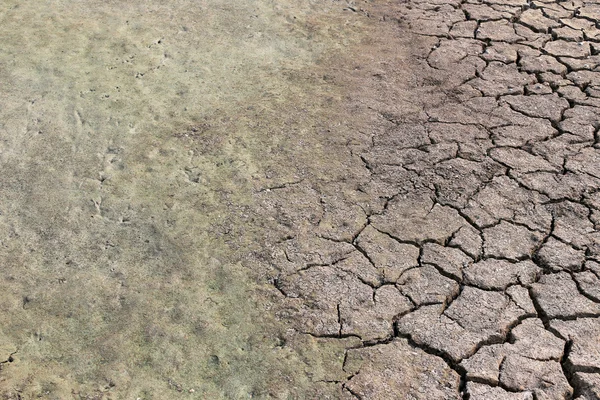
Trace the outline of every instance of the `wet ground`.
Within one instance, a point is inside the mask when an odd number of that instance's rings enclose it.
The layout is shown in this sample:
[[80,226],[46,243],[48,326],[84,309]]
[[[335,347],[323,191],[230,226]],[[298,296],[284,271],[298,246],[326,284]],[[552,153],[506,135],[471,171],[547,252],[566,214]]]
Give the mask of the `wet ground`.
[[1,263],[0,392],[5,399],[244,399],[600,399],[600,112],[600,4],[577,2],[504,0],[474,1],[271,1],[69,2],[57,0],[38,2],[5,1],[0,9],[0,166],[0,257]]

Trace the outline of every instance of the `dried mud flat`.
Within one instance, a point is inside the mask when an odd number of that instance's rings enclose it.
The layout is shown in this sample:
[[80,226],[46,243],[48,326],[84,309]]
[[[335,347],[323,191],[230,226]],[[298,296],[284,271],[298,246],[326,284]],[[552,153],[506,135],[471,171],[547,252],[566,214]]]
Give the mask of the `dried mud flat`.
[[271,1],[69,2],[59,0],[35,2],[4,1],[0,9],[0,166],[0,395],[6,399],[243,399],[600,399],[600,46],[600,4],[579,1],[461,0],[340,2],[336,1]]

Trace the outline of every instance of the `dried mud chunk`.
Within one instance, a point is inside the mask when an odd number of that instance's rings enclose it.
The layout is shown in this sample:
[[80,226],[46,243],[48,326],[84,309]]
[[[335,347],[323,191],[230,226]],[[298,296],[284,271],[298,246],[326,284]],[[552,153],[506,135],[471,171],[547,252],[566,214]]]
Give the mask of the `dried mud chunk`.
[[335,242],[312,235],[301,235],[301,236],[285,241],[274,251],[274,255],[278,268],[287,274],[293,273],[310,265],[319,264],[331,264],[342,259],[347,257],[356,250],[351,244],[345,243]]
[[514,328],[507,343],[495,345],[483,346],[471,357],[462,361],[460,365],[465,368],[467,379],[483,381],[496,386],[499,381],[500,370],[504,359],[510,354],[518,355],[539,361],[560,360],[564,350],[564,341],[558,338],[546,330],[541,320],[537,319],[527,319]]
[[573,71],[584,70],[593,70],[597,68],[600,64],[600,56],[596,55],[588,57],[583,59],[579,59],[567,57],[559,57],[560,62],[568,66],[569,69]]
[[468,142],[480,139],[488,139],[488,134],[486,130],[476,125],[468,125],[449,123],[427,123],[426,126],[430,137],[435,143],[446,142]]
[[587,4],[583,7],[579,9],[579,11],[578,15],[585,18],[588,18],[595,21],[600,20],[600,5],[591,3],[593,4]]
[[586,294],[590,298],[592,298],[598,302],[600,302],[600,280],[597,275],[590,271],[586,271],[579,273],[573,275],[582,292]]
[[496,344],[481,347],[475,354],[468,358],[461,361],[460,365],[466,370],[466,378],[469,380],[476,380],[485,382],[491,385],[498,385],[499,379],[499,373],[502,362],[507,354],[507,344]]
[[511,331],[510,340],[512,344],[508,345],[513,353],[537,360],[551,360],[560,361],[563,355],[564,349],[564,341],[558,338],[544,327],[543,322],[539,319],[534,318],[525,320]]
[[341,270],[349,272],[355,275],[363,282],[373,287],[381,286],[383,279],[379,272],[362,253],[357,251],[351,254],[347,257],[334,264],[335,268]]
[[448,205],[458,208],[464,208],[469,198],[475,194],[481,187],[481,182],[487,182],[496,175],[504,174],[505,168],[498,164],[488,159],[483,162],[478,162],[461,159],[453,159],[439,163],[435,167],[435,176],[433,180],[437,190],[437,199],[441,204]]
[[466,389],[470,400],[533,400],[533,394],[529,391],[517,393],[507,391],[499,387],[494,387],[479,383],[471,382],[467,382],[467,386]]
[[549,318],[570,318],[600,314],[600,304],[592,301],[580,294],[575,283],[569,274],[563,272],[555,274],[542,276],[538,283],[532,284],[532,294],[539,306]]
[[585,255],[583,251],[577,250],[570,246],[551,237],[542,247],[538,252],[537,257],[542,265],[554,271],[559,271],[563,270],[576,271],[580,270],[585,260]]
[[559,97],[555,94],[551,95],[546,95],[526,96],[522,95],[510,96],[504,96],[502,99],[508,103],[512,108],[528,116],[539,118],[545,118],[554,121],[558,121],[561,119],[563,111],[569,108],[569,104],[567,100]]
[[541,171],[550,172],[558,172],[559,168],[551,164],[542,157],[533,155],[523,150],[514,148],[501,147],[490,150],[490,156],[495,160],[519,172],[537,172]]
[[404,273],[397,282],[397,286],[401,293],[410,298],[416,305],[425,305],[446,303],[456,296],[459,291],[459,286],[457,282],[442,275],[432,266],[426,266],[424,267],[412,269]]
[[543,236],[541,233],[529,230],[525,227],[503,221],[497,225],[483,230],[484,244],[484,254],[488,256],[507,259],[516,261],[522,259],[529,258],[542,240]]
[[585,42],[570,42],[562,40],[553,41],[547,42],[544,48],[548,53],[554,56],[570,57],[577,58],[581,58],[591,55],[589,43]]
[[460,228],[458,232],[455,233],[451,240],[449,244],[459,248],[465,253],[471,257],[475,259],[481,257],[482,253],[482,248],[483,240],[479,231],[470,225],[467,225]]
[[562,24],[549,18],[545,17],[540,9],[528,9],[521,14],[519,18],[522,23],[528,26],[537,31],[541,32],[548,33],[551,27],[552,28],[558,27]]
[[[460,143],[458,152],[456,157],[462,158],[468,161],[483,162],[488,161],[489,163],[490,160],[487,155],[490,149],[494,147],[493,141],[489,140],[482,140],[468,143]],[[500,165],[497,165],[498,168],[503,169],[505,168]]]
[[510,390],[519,391],[531,390],[535,394],[536,398],[543,399],[562,399],[569,398],[573,395],[573,390],[563,373],[560,363],[556,361],[540,361],[534,360],[515,354],[510,354],[505,358],[500,375],[500,384]]
[[596,318],[579,318],[571,321],[564,321],[556,320],[550,322],[550,327],[555,330],[566,340],[572,340],[572,345],[567,360],[569,368],[574,369],[600,369],[600,319]]
[[505,292],[518,307],[525,311],[526,314],[532,316],[536,314],[536,310],[534,305],[530,297],[529,292],[524,286],[514,285],[507,288]]
[[573,29],[569,27],[562,27],[558,28],[552,28],[552,34],[559,39],[562,39],[566,41],[573,41],[580,42],[584,40],[584,36],[582,31],[580,30]]
[[458,40],[442,40],[437,48],[429,54],[428,61],[433,68],[451,70],[455,69],[457,63],[458,63],[469,55],[477,56],[483,51],[483,44],[479,41],[468,39],[462,39]]
[[585,206],[578,203],[568,201],[564,201],[553,205],[551,208],[555,217],[555,222],[553,235],[565,242],[573,245],[574,247],[583,249],[591,244],[593,240],[593,236],[597,234],[592,222],[588,220],[589,209]]
[[503,42],[513,43],[523,39],[523,37],[517,35],[512,23],[506,20],[482,22],[479,27],[476,33],[476,38],[485,40],[486,39]]
[[525,93],[531,95],[538,95],[549,94],[553,93],[553,91],[549,84],[543,83],[545,84],[536,83],[534,84],[530,84],[525,87]]
[[502,95],[523,93],[523,89],[525,85],[537,82],[535,76],[520,72],[515,64],[505,64],[501,62],[493,61],[479,74],[480,78],[474,79],[471,83],[474,87],[480,91],[486,96],[498,96]]
[[547,72],[552,72],[558,74],[562,74],[567,72],[567,67],[557,61],[554,57],[543,55],[535,57],[523,57],[520,61],[521,70],[532,73]]
[[552,219],[551,213],[539,204],[548,200],[544,196],[519,187],[518,183],[506,176],[500,176],[495,178],[477,193],[468,203],[462,212],[479,227],[488,227],[503,219],[509,219],[535,230],[544,231],[549,229]]
[[573,382],[577,388],[579,393],[586,399],[591,400],[596,400],[600,399],[600,374],[594,373],[576,372],[573,376]]
[[449,24],[445,21],[441,20],[432,20],[421,18],[415,20],[410,24],[411,32],[418,34],[436,36],[443,37],[447,36],[450,30],[451,24]]
[[386,285],[376,290],[374,298],[374,304],[369,307],[354,303],[348,303],[340,304],[339,308],[339,312],[341,327],[341,335],[355,335],[359,337],[364,341],[382,340],[393,336],[393,321],[396,316],[407,312],[412,309],[412,303],[397,290],[394,286]]
[[557,131],[552,126],[550,122],[546,120],[535,119],[532,124],[524,125],[511,125],[492,129],[492,138],[497,146],[508,146],[519,147],[524,145],[529,142],[541,141],[550,137],[556,135]]
[[566,199],[577,200],[590,188],[599,184],[591,177],[587,177],[571,173],[561,174],[557,174],[549,172],[535,172],[527,174],[515,174],[514,178],[527,187],[544,194],[554,200]]
[[505,63],[511,63],[516,62],[517,58],[517,51],[513,45],[507,43],[497,42],[487,47],[481,56],[484,60],[489,61],[499,61]]
[[442,243],[467,222],[452,208],[435,204],[429,195],[422,195],[409,198],[394,198],[389,204],[384,214],[373,216],[371,220],[375,228],[385,232],[401,240],[420,243],[427,240],[431,240]]
[[540,32],[522,24],[516,23],[515,22],[514,27],[516,34],[526,39],[518,43],[522,44],[526,44],[534,48],[538,48],[542,46],[546,41],[552,40],[552,36],[544,32]]
[[504,119],[491,115],[491,111],[487,112],[477,110],[468,106],[471,102],[460,104],[447,104],[435,107],[427,110],[427,113],[430,117],[430,122],[434,122],[455,123],[469,125],[479,125],[490,128],[504,125],[507,123]]
[[566,165],[566,169],[579,173],[586,173],[596,178],[600,178],[600,150],[593,148],[587,148],[582,150],[579,154],[568,158]]
[[483,289],[506,289],[509,285],[518,283],[526,286],[533,283],[541,271],[533,262],[527,261],[512,263],[505,260],[488,259],[473,264],[464,270],[465,282]]
[[596,107],[584,106],[580,105],[576,105],[565,111],[564,116],[565,119],[571,119],[575,122],[584,125],[598,125],[598,110]]
[[385,282],[395,282],[405,270],[417,266],[418,264],[419,248],[413,245],[401,243],[378,231],[371,226],[367,226],[359,236],[356,241],[356,245],[363,250],[381,273]]
[[380,146],[402,148],[415,148],[430,144],[430,141],[426,130],[422,124],[413,124],[406,123],[402,124],[396,125],[391,129],[387,130],[383,135],[374,136],[374,146]]
[[[582,143],[579,137],[566,133],[560,135],[541,142],[532,143],[531,150],[532,153],[543,157],[552,164],[557,166],[561,166],[561,173],[566,172],[562,168],[565,162],[565,158],[579,153],[582,149],[586,147],[586,144]],[[560,125],[563,126],[565,121],[561,121]]]
[[365,156],[374,172],[372,179],[368,183],[359,186],[362,190],[375,196],[383,198],[390,198],[395,195],[414,192],[419,181],[419,177],[416,172],[408,170],[401,166],[393,165],[386,165],[378,164],[376,158]]
[[456,362],[473,354],[481,343],[493,340],[501,340],[507,333],[509,327],[525,314],[508,296],[498,292],[492,292],[466,286],[463,291],[447,310],[442,313],[440,306],[424,306],[400,318],[397,324],[398,331],[402,334],[409,335],[417,344],[424,344],[446,354]]
[[340,330],[340,324],[338,312],[338,308],[351,309],[368,309],[374,307],[373,296],[373,289],[351,274],[331,267],[314,267],[304,272],[282,278],[279,287],[288,296],[287,303],[291,311],[286,311],[290,316],[294,324],[298,325],[298,331],[320,335],[338,335]]
[[470,38],[474,38],[474,32],[477,26],[477,21],[463,21],[457,23],[453,25],[452,29],[450,31],[450,37]]
[[317,229],[318,233],[323,236],[338,241],[342,241],[351,242],[355,236],[367,223],[367,216],[361,207],[355,204],[350,204],[331,197],[322,198],[322,202],[324,209],[324,213]]
[[504,18],[509,18],[511,14],[495,10],[487,5],[479,4],[470,4],[466,3],[468,4],[463,4],[462,8],[466,13],[471,20],[481,21],[492,20],[498,20]]
[[364,399],[383,400],[398,398],[407,398],[423,400],[438,399],[460,399],[458,374],[449,367],[441,358],[428,354],[421,350],[410,346],[405,339],[395,339],[391,343],[358,349],[349,350],[346,362],[346,371],[354,375],[346,385],[349,390]]
[[581,87],[589,85],[596,86],[600,85],[600,72],[597,71],[579,70],[568,74],[567,77],[570,81]]
[[[421,264],[433,264],[434,265],[441,269],[444,273],[449,275],[458,280],[462,280],[463,275],[462,270],[473,261],[470,257],[460,250],[455,248],[446,247],[433,243],[425,243],[422,248]],[[469,227],[469,225],[465,225],[465,227]]]

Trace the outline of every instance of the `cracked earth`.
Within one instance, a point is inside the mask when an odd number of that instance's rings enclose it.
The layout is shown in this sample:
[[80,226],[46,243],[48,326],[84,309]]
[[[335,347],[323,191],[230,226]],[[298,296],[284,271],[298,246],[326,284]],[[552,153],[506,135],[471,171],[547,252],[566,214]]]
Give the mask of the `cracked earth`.
[[[582,1],[468,0],[305,2],[277,8],[271,2],[232,10],[250,17],[238,24],[216,17],[207,24],[232,24],[253,40],[263,32],[267,42],[249,42],[259,56],[240,66],[231,64],[234,75],[222,77],[209,57],[195,78],[213,81],[200,91],[184,77],[194,65],[190,42],[209,55],[211,44],[189,39],[190,27],[169,32],[171,21],[145,33],[143,45],[128,44],[116,62],[109,50],[105,65],[126,68],[130,81],[110,86],[112,96],[132,103],[136,112],[122,116],[124,106],[110,105],[112,113],[84,114],[109,89],[99,80],[64,89],[75,107],[67,113],[36,109],[48,94],[65,87],[54,77],[40,83],[55,87],[41,95],[27,72],[19,70],[4,101],[15,105],[4,112],[2,213],[5,298],[0,383],[5,398],[201,398],[460,399],[483,400],[600,399],[600,3]],[[60,135],[60,120],[72,134],[44,157],[46,147]],[[248,44],[222,44],[217,44],[243,60]],[[192,24],[184,1],[174,14],[181,26]],[[280,35],[291,35],[299,44],[270,46]],[[58,183],[78,194],[66,201],[56,192]],[[14,116],[21,106],[27,109],[24,132]],[[128,99],[117,93],[145,81]],[[185,111],[203,110],[200,117],[168,110],[185,107]],[[133,5],[120,22],[142,14]],[[162,96],[160,103],[148,103],[143,96]],[[43,127],[47,115],[59,122]],[[238,35],[224,28],[218,35]]]
[[[291,217],[288,236],[273,246],[272,263],[279,273],[273,282],[284,297],[281,315],[298,331],[318,337],[349,341],[342,369],[347,375],[338,381],[341,396],[360,399],[600,399],[600,202],[600,139],[600,29],[600,4],[592,2],[499,0],[495,1],[403,1],[389,16],[397,20],[399,35],[410,35],[420,48],[413,47],[413,80],[404,87],[418,110],[404,113],[383,97],[386,86],[392,84],[397,65],[385,65],[380,72],[382,103],[374,107],[382,121],[361,145],[347,144],[347,151],[365,167],[361,174],[333,184],[305,181],[263,195],[264,203],[282,225]],[[300,205],[314,209],[313,220],[298,212]]]

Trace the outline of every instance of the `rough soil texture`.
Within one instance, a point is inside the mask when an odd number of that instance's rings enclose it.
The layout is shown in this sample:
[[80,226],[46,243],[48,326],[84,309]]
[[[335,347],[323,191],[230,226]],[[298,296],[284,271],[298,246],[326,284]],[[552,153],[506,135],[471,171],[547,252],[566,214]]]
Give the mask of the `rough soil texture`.
[[313,399],[600,399],[600,27],[600,4],[579,1],[463,0],[336,2],[282,1],[56,2],[5,2],[0,11],[3,45],[0,55],[1,101],[0,116],[0,257],[1,263],[0,393],[5,399],[240,398]]

